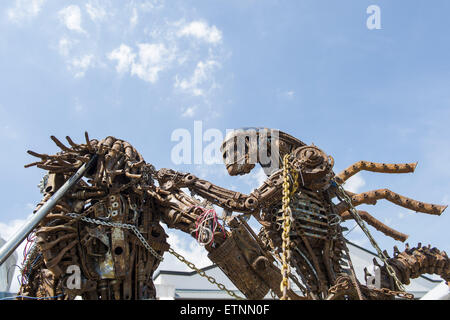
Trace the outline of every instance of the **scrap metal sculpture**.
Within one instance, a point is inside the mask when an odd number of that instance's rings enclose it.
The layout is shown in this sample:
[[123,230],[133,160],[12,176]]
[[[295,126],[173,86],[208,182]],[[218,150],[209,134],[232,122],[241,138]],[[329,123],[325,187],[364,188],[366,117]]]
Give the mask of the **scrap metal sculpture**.
[[[386,189],[354,194],[343,189],[341,184],[361,170],[388,173],[414,172],[416,164],[382,164],[360,161],[337,175],[333,171],[334,159],[314,145],[309,145],[283,132],[259,129],[250,140],[247,131],[236,131],[225,140],[222,149],[228,172],[232,175],[248,174],[255,166],[254,159],[263,166],[269,178],[249,195],[222,188],[188,173],[182,173],[169,169],[156,170],[127,142],[110,136],[101,141],[90,140],[87,134],[85,143],[77,144],[67,137],[70,148],[52,136],[61,152],[51,155],[28,152],[41,160],[31,164],[49,172],[42,184],[43,198],[37,209],[41,206],[85,163],[97,156],[96,162],[85,175],[58,203],[34,230],[36,240],[24,263],[21,296],[72,299],[79,295],[84,299],[150,299],[156,296],[152,277],[166,250],[234,297],[239,298],[233,291],[228,290],[173,250],[166,241],[167,236],[160,222],[192,235],[209,252],[208,256],[248,299],[262,299],[271,291],[282,299],[392,299],[396,296],[413,298],[402,290],[404,284],[424,273],[435,273],[450,281],[450,258],[436,248],[417,246],[400,252],[395,246],[393,258],[381,251],[364,223],[397,240],[405,241],[407,236],[385,225],[366,212],[354,209],[361,204],[375,204],[377,200],[384,199],[414,211],[439,215],[445,210],[444,206],[429,204],[406,198]],[[382,287],[378,288],[358,283],[340,222],[353,218],[367,235],[384,264],[379,267]],[[261,149],[280,158],[278,165],[269,167],[260,159]],[[261,231],[256,235],[244,218],[251,215],[262,225]],[[225,214],[221,222],[211,205],[222,207]],[[80,283],[73,283],[71,276],[75,269],[80,271]],[[292,280],[304,294],[300,297],[289,287]],[[245,142],[245,148],[236,148],[239,140]],[[291,267],[295,268],[300,280],[289,271]],[[182,192],[183,188],[190,189],[191,195]]]

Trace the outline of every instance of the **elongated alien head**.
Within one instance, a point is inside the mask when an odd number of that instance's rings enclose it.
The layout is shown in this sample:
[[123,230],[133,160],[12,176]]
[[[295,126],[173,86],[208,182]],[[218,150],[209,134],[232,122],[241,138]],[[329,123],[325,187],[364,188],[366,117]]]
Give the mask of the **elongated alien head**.
[[285,154],[290,153],[295,149],[306,145],[303,142],[279,130],[266,128],[240,128],[232,131],[228,133],[221,147],[224,162],[226,166],[228,173],[233,176],[238,175],[243,175],[248,173],[255,167],[256,163],[260,164],[267,176],[269,176],[274,172],[280,168],[282,159]]

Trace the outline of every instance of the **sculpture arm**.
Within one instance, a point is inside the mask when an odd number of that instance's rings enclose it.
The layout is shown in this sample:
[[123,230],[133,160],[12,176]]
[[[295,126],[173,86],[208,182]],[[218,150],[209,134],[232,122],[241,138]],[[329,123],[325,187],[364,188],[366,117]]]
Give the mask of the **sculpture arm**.
[[[210,245],[205,245],[210,260],[215,263],[247,298],[254,299],[263,299],[271,288],[280,298],[282,294],[279,287],[281,280],[281,271],[273,264],[274,260],[270,253],[265,250],[258,237],[251,231],[249,226],[244,221],[233,217],[229,222],[230,231],[224,230],[221,226],[215,230],[213,241]],[[166,180],[160,179],[160,188],[156,188],[153,195],[157,200],[161,218],[169,227],[178,229],[195,237],[196,224],[197,220],[204,211],[199,200],[189,196],[178,188],[188,188],[194,191],[199,190],[198,194],[209,200],[217,199],[215,194],[204,191],[205,180],[200,180],[198,186],[194,183],[184,183],[189,174],[180,174],[171,170],[170,174],[171,178]],[[302,299],[289,289],[288,294],[291,299]],[[230,204],[229,209],[242,208]],[[220,190],[232,191],[220,188]],[[169,186],[171,191],[166,190]],[[196,180],[195,176],[192,180]]]
[[199,178],[189,173],[180,173],[170,169],[160,169],[157,174],[157,178],[162,189],[169,191],[182,188],[187,188],[193,193],[198,195],[216,205],[230,211],[255,214],[263,207],[265,207],[281,199],[282,172],[278,171],[271,175],[260,187],[256,189],[249,195],[223,188],[216,185],[208,181]]

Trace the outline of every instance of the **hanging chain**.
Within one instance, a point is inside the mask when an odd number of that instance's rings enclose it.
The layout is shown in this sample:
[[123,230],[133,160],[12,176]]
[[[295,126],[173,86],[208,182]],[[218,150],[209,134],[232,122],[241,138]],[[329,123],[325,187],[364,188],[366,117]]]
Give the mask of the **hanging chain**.
[[[99,220],[86,217],[73,213],[68,213],[67,215],[73,218],[77,218],[81,220],[89,223],[101,225],[111,227],[119,228],[131,230],[141,242],[148,251],[159,260],[163,261],[164,258],[155,251],[148,243],[142,234],[137,228],[136,226],[129,224],[116,223]],[[221,290],[225,291],[231,296],[237,299],[242,300],[243,298],[239,297],[232,291],[226,288],[223,284],[219,283],[212,277],[207,275],[203,270],[199,269],[192,263],[188,261],[180,254],[175,251],[171,248],[169,248],[168,252],[175,256],[179,260],[184,263],[190,268],[194,270],[201,276],[206,278],[210,283],[214,284]]]
[[[291,170],[289,162],[289,153],[283,157],[283,188],[282,209],[283,213],[282,252],[282,266],[281,270],[282,276],[282,280],[280,286],[280,290],[282,294],[281,300],[288,300],[287,291],[290,288],[289,280],[290,270],[290,265],[289,265],[291,253],[290,252],[290,234],[292,215],[290,204],[290,199],[295,193],[298,187],[298,172],[295,170]],[[293,179],[293,187],[290,191],[290,179]]]
[[335,298],[340,292],[344,292],[348,291],[351,287],[351,281],[349,277],[350,276],[345,275],[345,276],[338,276],[335,282],[335,285],[331,286],[328,291],[329,297],[328,295],[327,300],[331,300]]
[[353,217],[356,222],[367,236],[372,245],[376,250],[380,259],[384,262],[386,269],[394,281],[398,289],[402,291],[406,291],[402,283],[401,283],[392,267],[389,265],[388,260],[384,253],[383,253],[375,240],[372,236],[358,212],[353,205],[351,199],[347,194],[342,186],[338,182],[334,181],[340,193],[344,200],[349,206],[349,210]]
[[414,299],[414,295],[410,293],[408,293],[404,291],[397,291],[391,290],[387,288],[382,288],[380,289],[376,288],[372,288],[372,290],[374,290],[386,295],[395,296],[400,297],[398,298],[403,298],[407,299],[412,300]]
[[67,215],[73,218],[78,218],[83,221],[90,223],[95,224],[111,227],[126,229],[131,230],[136,236],[148,251],[159,260],[162,261],[165,259],[155,251],[148,243],[142,234],[137,228],[136,226],[129,224],[117,223],[99,220],[86,217],[73,213],[68,213]]
[[171,248],[169,248],[169,253],[170,253],[176,257],[177,259],[185,264],[190,268],[195,271],[201,276],[205,278],[211,283],[217,286],[220,290],[224,291],[231,296],[239,300],[243,300],[243,298],[238,296],[232,291],[228,289],[222,284],[217,282],[213,277],[208,275],[202,270],[196,267],[193,263],[188,261],[180,254],[176,252]]

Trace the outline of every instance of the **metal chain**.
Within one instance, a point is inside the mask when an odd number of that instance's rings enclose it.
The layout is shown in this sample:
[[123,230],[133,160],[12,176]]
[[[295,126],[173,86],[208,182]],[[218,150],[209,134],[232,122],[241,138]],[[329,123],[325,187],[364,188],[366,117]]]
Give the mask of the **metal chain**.
[[381,250],[377,243],[370,233],[364,222],[355,208],[352,203],[351,198],[347,194],[342,186],[338,182],[334,181],[344,200],[349,206],[349,210],[353,217],[356,222],[367,236],[372,245],[376,249],[379,258],[383,261],[389,274],[394,280],[395,284],[400,291],[406,291],[402,283],[401,283],[392,267],[389,264],[385,255]]
[[350,289],[350,284],[351,282],[348,276],[341,276],[337,278],[335,282],[335,285],[331,286],[328,291],[329,295],[328,300],[332,299],[335,295],[341,291],[346,291]]
[[131,230],[136,236],[148,251],[159,260],[162,261],[165,259],[155,251],[148,243],[142,234],[137,228],[136,226],[129,224],[117,223],[99,220],[86,217],[73,213],[68,213],[67,215],[73,218],[78,218],[83,221],[90,223],[95,224],[111,227],[126,229]]
[[[163,261],[164,258],[160,255],[151,247],[138,229],[134,225],[118,223],[109,222],[90,218],[86,217],[73,213],[68,213],[67,215],[73,218],[78,218],[83,221],[90,223],[111,227],[113,227],[131,230],[141,242],[147,250],[151,252],[158,260]],[[233,291],[227,289],[223,284],[219,283],[212,277],[207,275],[204,271],[199,269],[192,263],[188,261],[180,254],[175,251],[171,248],[169,248],[168,252],[175,256],[179,260],[184,263],[190,268],[194,270],[201,276],[206,278],[211,283],[217,285],[218,288],[226,292],[231,296],[237,299],[243,299],[235,294]]]
[[[334,286],[330,287],[329,292],[328,290],[329,295],[326,300],[330,300],[335,299],[337,294],[342,291],[346,291],[350,289],[350,279],[346,276],[341,276],[336,280],[336,284]],[[397,296],[401,298],[409,299],[410,300],[414,299],[414,295],[413,294],[402,291],[397,291],[391,290],[387,288],[378,289],[376,288],[372,288],[372,290],[379,292],[383,294],[393,296]]]
[[[283,188],[282,207],[283,213],[282,252],[282,269],[281,267],[282,280],[280,286],[280,290],[282,294],[281,300],[288,300],[287,291],[290,287],[289,280],[290,270],[290,265],[289,265],[291,253],[290,252],[290,234],[292,215],[290,204],[290,199],[296,191],[298,187],[298,172],[293,169],[291,173],[289,162],[289,154],[286,154],[283,159]],[[290,191],[290,178],[293,178],[293,187]]]
[[193,263],[188,261],[180,254],[176,252],[171,248],[168,249],[169,253],[170,253],[176,257],[177,259],[185,264],[190,268],[195,271],[201,276],[206,278],[209,282],[216,285],[220,290],[224,291],[231,296],[239,300],[243,300],[243,298],[238,296],[232,291],[228,289],[222,284],[217,282],[213,277],[208,275],[202,270],[196,267]]
[[391,290],[387,288],[382,288],[380,289],[376,288],[371,289],[382,293],[387,295],[396,296],[407,299],[412,300],[414,299],[414,295],[413,294],[402,291],[397,291]]

